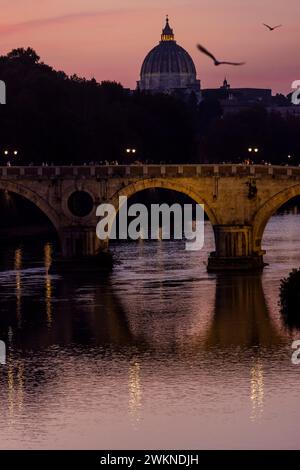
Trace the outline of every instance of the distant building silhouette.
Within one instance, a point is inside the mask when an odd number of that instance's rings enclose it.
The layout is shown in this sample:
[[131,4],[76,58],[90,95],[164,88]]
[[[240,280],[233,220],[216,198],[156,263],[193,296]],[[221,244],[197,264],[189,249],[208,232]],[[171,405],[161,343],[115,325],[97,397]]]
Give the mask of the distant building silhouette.
[[232,88],[225,77],[223,84],[220,88],[212,89],[207,89],[203,90],[203,98],[210,98],[217,99],[220,103],[225,113],[233,111],[234,112],[238,111],[246,107],[247,108],[255,105],[260,104],[264,106],[270,106],[272,103],[272,89],[248,88]]
[[300,115],[300,106],[293,106],[290,100],[282,95],[272,96],[272,89],[256,88],[232,88],[226,77],[219,88],[203,89],[202,92],[203,99],[213,99],[218,100],[223,110],[223,114],[234,113],[259,105],[264,107],[270,112],[277,112],[284,116],[295,115]]

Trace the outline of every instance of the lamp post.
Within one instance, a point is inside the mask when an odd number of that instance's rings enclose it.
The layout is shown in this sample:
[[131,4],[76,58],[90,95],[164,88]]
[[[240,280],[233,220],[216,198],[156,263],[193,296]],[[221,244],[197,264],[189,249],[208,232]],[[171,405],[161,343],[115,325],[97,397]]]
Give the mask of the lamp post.
[[137,149],[135,148],[129,147],[125,149],[125,153],[128,158],[128,160],[126,157],[125,162],[127,164],[128,164],[132,163],[132,157],[137,154]]
[[9,167],[11,164],[11,163],[9,159],[10,156],[15,157],[17,157],[19,152],[17,149],[6,149],[8,148],[4,149],[3,153],[6,158],[8,158],[7,162],[6,163]]
[[257,147],[249,147],[248,149],[248,153],[251,154],[256,154],[256,156],[259,152],[259,148]]

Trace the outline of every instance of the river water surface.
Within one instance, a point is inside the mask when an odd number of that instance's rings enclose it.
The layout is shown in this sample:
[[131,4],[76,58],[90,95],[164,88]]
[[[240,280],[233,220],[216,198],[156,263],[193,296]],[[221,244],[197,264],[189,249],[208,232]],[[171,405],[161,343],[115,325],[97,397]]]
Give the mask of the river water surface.
[[300,264],[300,215],[281,215],[272,218],[265,232],[264,247],[267,251],[266,261],[270,263],[262,275],[207,275],[205,263],[214,246],[211,228],[207,223],[205,249],[198,252],[185,252],[183,243],[177,241],[124,243],[111,245],[117,262],[111,275],[103,278],[62,277],[46,273],[54,249],[49,241],[0,248],[0,337],[7,345],[7,365],[0,365],[0,448],[5,449],[165,449],[300,448],[300,366],[291,365],[292,339],[300,339],[300,331],[288,329],[282,320],[278,304],[280,279]]

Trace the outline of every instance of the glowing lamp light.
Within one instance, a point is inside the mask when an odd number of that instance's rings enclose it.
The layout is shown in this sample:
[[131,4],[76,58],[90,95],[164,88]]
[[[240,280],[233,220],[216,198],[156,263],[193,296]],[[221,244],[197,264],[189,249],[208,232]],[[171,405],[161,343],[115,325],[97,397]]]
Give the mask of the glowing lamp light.
[[5,150],[4,153],[4,155],[8,155],[9,154],[8,150]]

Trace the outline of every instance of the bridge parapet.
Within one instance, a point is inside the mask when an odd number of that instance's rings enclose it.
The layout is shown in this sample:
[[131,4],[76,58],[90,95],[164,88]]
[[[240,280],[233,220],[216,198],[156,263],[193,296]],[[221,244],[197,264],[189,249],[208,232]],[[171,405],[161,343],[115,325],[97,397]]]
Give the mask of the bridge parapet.
[[94,165],[72,166],[22,166],[0,167],[0,178],[19,179],[57,179],[92,178],[99,179],[132,177],[133,178],[180,177],[190,178],[199,177],[209,177],[213,176],[224,177],[243,177],[247,176],[254,177],[291,178],[300,178],[300,167],[286,166],[250,165],[228,164],[200,164],[202,165],[191,164],[181,165],[167,164],[165,165]]

